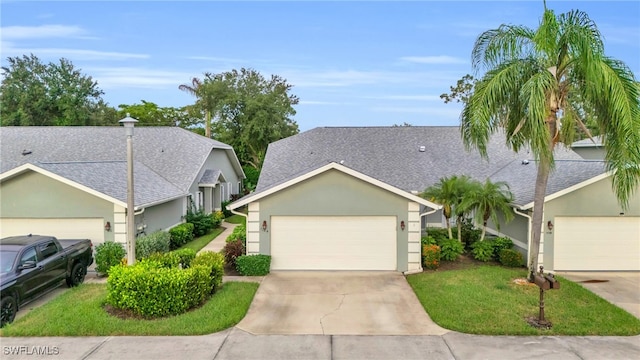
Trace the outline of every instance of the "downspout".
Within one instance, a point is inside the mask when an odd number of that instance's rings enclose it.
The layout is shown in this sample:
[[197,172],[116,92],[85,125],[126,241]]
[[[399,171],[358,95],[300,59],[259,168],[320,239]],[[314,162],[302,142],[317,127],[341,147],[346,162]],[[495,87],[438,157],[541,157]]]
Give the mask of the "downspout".
[[[432,211],[428,211],[420,214],[419,217],[420,217],[420,221],[422,222],[422,218],[426,216],[434,213],[440,209],[433,209]],[[425,228],[427,224],[426,223],[425,221]]]
[[529,215],[525,213],[518,212],[517,208],[513,207],[514,212],[518,215],[520,215],[528,219],[527,224],[528,225],[527,230],[527,259],[531,258],[530,257],[531,247],[531,238],[532,220],[532,216]]

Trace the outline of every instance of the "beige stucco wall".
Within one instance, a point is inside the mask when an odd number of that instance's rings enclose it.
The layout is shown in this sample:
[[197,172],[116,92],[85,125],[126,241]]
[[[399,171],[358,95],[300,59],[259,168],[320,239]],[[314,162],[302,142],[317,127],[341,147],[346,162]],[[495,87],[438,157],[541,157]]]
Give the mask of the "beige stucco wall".
[[[249,207],[248,242],[257,235],[251,235],[252,230],[258,230],[259,246],[259,252],[263,254],[270,254],[270,243],[269,232],[253,229],[261,224],[265,219],[269,224],[271,216],[367,216],[380,215],[396,216],[398,223],[403,220],[409,226],[411,222],[416,234],[414,241],[419,241],[419,220],[414,217],[419,207],[410,205],[411,201],[361,180],[336,170],[329,170],[303,182],[291,186],[259,200],[259,206]],[[402,231],[398,225],[397,238],[397,257],[398,271],[406,271],[410,269],[409,262],[409,227]],[[412,268],[419,264],[419,260],[412,255]],[[414,213],[409,220],[409,210]]]

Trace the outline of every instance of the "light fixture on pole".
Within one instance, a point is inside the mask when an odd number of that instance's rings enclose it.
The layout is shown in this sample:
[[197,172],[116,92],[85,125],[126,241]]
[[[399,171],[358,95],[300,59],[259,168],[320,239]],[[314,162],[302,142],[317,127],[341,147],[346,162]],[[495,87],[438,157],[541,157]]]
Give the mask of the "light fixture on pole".
[[118,122],[124,125],[127,138],[127,209],[126,213],[127,231],[127,235],[126,239],[127,243],[127,264],[131,265],[135,264],[135,240],[136,236],[134,202],[134,188],[133,165],[133,138],[134,126],[138,121],[130,117],[128,112],[126,117]]

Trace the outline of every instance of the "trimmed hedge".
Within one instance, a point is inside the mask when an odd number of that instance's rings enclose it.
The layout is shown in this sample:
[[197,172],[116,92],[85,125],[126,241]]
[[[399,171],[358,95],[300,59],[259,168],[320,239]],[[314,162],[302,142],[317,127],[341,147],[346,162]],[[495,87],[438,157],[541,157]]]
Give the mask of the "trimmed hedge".
[[241,240],[244,246],[245,245],[246,247],[246,226],[243,224],[236,226],[230,235],[226,238],[226,243],[231,242],[237,240]]
[[189,267],[196,256],[196,251],[192,249],[187,248],[164,253],[156,253],[152,254],[146,259],[157,262],[163,266],[169,268],[173,267],[177,267],[185,269]]
[[423,267],[427,269],[437,269],[439,266],[441,254],[440,246],[432,244],[434,245],[424,245],[422,253]]
[[222,284],[222,280],[224,273],[224,258],[222,254],[210,251],[206,251],[199,253],[191,263],[191,267],[202,266],[208,269],[209,278],[208,291],[212,294],[218,290]]
[[115,242],[109,241],[103,243],[96,246],[95,251],[96,251],[95,258],[96,268],[96,272],[102,276],[108,275],[109,269],[113,266],[120,265],[123,259],[126,255],[126,251],[123,244]]
[[441,251],[441,259],[447,261],[453,261],[457,260],[460,255],[464,253],[464,247],[462,243],[456,239],[447,239],[445,240],[440,240],[439,244]]
[[505,237],[498,237],[494,239],[493,240],[494,246],[494,250],[493,255],[496,260],[499,260],[501,251],[504,249],[512,249],[513,245],[513,241],[509,238]]
[[193,232],[195,237],[199,237],[205,235],[214,228],[215,228],[213,218],[210,214],[205,214],[204,210],[199,210],[195,212],[188,210],[186,216],[186,222],[193,224],[194,228]]
[[499,260],[502,265],[510,267],[519,267],[523,265],[524,261],[523,257],[521,253],[515,250],[511,249],[502,249],[499,256]]
[[149,260],[143,260],[132,266],[117,266],[112,268],[107,283],[108,292],[106,302],[116,308],[128,310],[138,315],[148,318],[154,318],[180,314],[203,303],[209,297],[211,284],[210,269],[206,266],[193,266],[187,269],[181,269],[177,267],[165,267],[157,261]]
[[495,242],[491,240],[485,240],[483,241],[479,241],[475,242],[471,245],[472,249],[471,251],[473,255],[474,259],[485,262],[487,262],[493,259]]
[[136,259],[141,260],[148,257],[154,253],[164,253],[169,252],[170,248],[170,233],[163,231],[156,231],[156,232],[136,238]]
[[241,256],[236,259],[236,269],[241,275],[246,276],[262,276],[267,275],[270,271],[271,256],[259,254],[260,255],[247,255]]
[[194,239],[193,230],[194,232],[194,225],[191,223],[184,223],[169,229],[170,239],[170,246],[172,250],[178,248]]

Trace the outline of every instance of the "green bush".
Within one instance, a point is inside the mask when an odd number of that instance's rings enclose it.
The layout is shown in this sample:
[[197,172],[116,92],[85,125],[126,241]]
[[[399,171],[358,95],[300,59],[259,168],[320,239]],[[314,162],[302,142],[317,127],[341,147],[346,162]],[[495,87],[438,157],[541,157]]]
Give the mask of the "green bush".
[[437,242],[435,238],[431,236],[427,235],[422,237],[421,238],[421,244],[422,246],[429,245],[437,245]]
[[136,259],[141,260],[148,257],[154,253],[165,253],[170,251],[170,233],[163,231],[157,231],[148,235],[141,236],[136,239]]
[[501,249],[499,256],[499,260],[502,265],[510,267],[521,267],[524,263],[523,257],[521,253],[515,250],[511,249]]
[[494,259],[498,260],[500,256],[501,251],[504,249],[511,249],[513,246],[513,242],[511,239],[504,237],[499,237],[494,239],[493,238],[494,247],[494,251],[493,255]]
[[241,275],[246,276],[262,276],[267,275],[270,271],[271,256],[259,254],[260,255],[247,255],[241,256],[236,259],[236,269]]
[[169,230],[170,238],[170,245],[171,249],[176,249],[193,240],[194,238],[193,231],[194,233],[194,225],[191,223],[184,223],[176,226]]
[[197,254],[197,253],[194,249],[188,248],[183,248],[185,249],[181,249],[173,251],[172,253],[174,253],[179,257],[182,268],[186,268],[190,267]]
[[246,226],[243,224],[235,227],[231,234],[226,238],[226,242],[229,242],[237,240],[241,240],[244,245],[246,246]]
[[228,205],[232,202],[230,201],[224,201],[221,203],[222,211],[224,218],[226,218],[231,216],[234,214],[231,212],[232,211],[227,209],[227,205]]
[[215,227],[213,221],[213,217],[209,214],[205,214],[203,210],[199,210],[195,212],[188,210],[185,218],[186,222],[190,223],[194,225],[194,237],[199,237],[205,235]]
[[196,256],[196,251],[189,248],[177,250],[166,253],[154,253],[150,255],[147,259],[158,263],[163,267],[177,267],[186,268],[190,267],[192,262]]
[[224,257],[219,253],[209,251],[205,251],[198,254],[192,262],[191,267],[204,266],[208,271],[209,280],[208,287],[208,291],[213,294],[219,289],[222,284],[222,280],[224,273]]
[[441,251],[441,259],[447,261],[453,261],[457,260],[460,255],[464,253],[464,248],[461,242],[456,239],[447,239],[445,240],[440,240],[439,244]]
[[254,190],[255,190],[256,185],[257,185],[260,174],[260,170],[252,166],[243,166],[243,170],[245,174],[246,178],[244,181],[245,193],[248,193]]
[[168,268],[160,265],[155,261],[143,260],[132,266],[117,266],[112,268],[107,283],[107,304],[119,309],[126,309],[138,315],[148,318],[154,318],[180,314],[203,303],[210,294],[210,278],[209,269],[205,266],[195,266],[185,269],[174,267]]
[[482,232],[480,229],[475,228],[472,221],[469,219],[465,219],[462,223],[461,232],[461,236],[462,240],[465,244],[466,250],[470,250],[475,242],[479,240]]
[[224,219],[225,219],[225,216],[223,212],[221,211],[216,211],[211,214],[213,225],[212,229],[219,227]]
[[95,249],[96,253],[95,255],[96,271],[99,274],[103,276],[108,274],[111,267],[117,265],[121,264],[122,259],[126,256],[126,251],[123,245],[119,243],[109,241],[101,244],[97,245]]
[[429,245],[424,245],[422,248],[422,253],[423,267],[427,269],[438,269],[441,255],[441,251],[439,245]]
[[448,230],[445,228],[439,228],[429,227],[431,228],[427,228],[427,236],[430,236],[434,238],[438,244],[442,241],[444,240],[448,240],[449,239]]
[[474,259],[485,262],[487,262],[493,259],[494,249],[494,241],[488,240],[483,241],[478,241],[472,244],[472,252]]
[[233,267],[237,266],[236,265],[236,259],[241,256],[245,254],[245,246],[241,240],[234,240],[226,243],[223,249],[224,259],[225,257],[225,263]]

